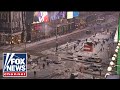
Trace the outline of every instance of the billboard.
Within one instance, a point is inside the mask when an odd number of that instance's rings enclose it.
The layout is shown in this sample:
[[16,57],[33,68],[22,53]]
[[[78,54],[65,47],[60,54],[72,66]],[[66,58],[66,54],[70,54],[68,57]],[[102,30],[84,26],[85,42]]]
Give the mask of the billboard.
[[72,19],[73,17],[73,11],[68,11],[67,14],[67,19]]
[[74,11],[73,13],[73,17],[78,17],[79,16],[79,12],[78,11]]
[[39,11],[41,12],[38,11],[36,12],[34,12],[34,17],[33,22],[48,22],[49,20],[48,16],[48,12],[46,11]]
[[61,12],[57,11],[55,12],[49,12],[49,15],[48,13],[50,21],[59,19],[66,18],[66,12],[64,11],[59,11]]

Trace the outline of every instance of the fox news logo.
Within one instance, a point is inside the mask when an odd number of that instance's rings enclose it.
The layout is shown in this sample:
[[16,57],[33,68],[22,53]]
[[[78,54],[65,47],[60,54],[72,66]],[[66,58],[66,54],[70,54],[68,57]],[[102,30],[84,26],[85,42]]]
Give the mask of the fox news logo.
[[3,56],[3,77],[27,77],[27,53],[4,53]]

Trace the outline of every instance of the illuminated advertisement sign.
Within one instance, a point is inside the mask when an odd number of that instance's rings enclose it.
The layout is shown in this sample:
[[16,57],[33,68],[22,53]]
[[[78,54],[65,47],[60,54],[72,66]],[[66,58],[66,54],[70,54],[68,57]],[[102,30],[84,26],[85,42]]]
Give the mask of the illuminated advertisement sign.
[[67,14],[67,19],[72,19],[73,17],[73,12],[72,11],[68,11]]
[[48,22],[49,20],[48,16],[48,12],[44,11],[40,12],[34,12],[34,20],[32,21],[37,22]]
[[56,11],[58,12],[49,12],[49,16],[50,20],[55,20],[59,19],[66,18],[66,12],[64,11],[60,11],[62,12]]
[[75,11],[73,13],[73,17],[78,17],[79,16],[79,12]]

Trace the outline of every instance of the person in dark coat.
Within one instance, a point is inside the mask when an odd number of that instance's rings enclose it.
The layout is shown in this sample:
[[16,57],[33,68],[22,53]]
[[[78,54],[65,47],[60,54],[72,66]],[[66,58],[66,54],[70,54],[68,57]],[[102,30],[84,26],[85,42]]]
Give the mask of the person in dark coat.
[[45,68],[45,64],[43,62],[43,70]]
[[34,71],[34,77],[36,77],[36,71]]
[[77,45],[75,43],[74,46],[74,51],[76,49]]
[[103,44],[105,44],[105,41],[103,39]]
[[103,49],[104,51],[104,46]]
[[49,66],[49,61],[47,61],[47,66]]
[[101,44],[101,47],[103,47],[103,44]]
[[100,50],[102,53],[102,48]]

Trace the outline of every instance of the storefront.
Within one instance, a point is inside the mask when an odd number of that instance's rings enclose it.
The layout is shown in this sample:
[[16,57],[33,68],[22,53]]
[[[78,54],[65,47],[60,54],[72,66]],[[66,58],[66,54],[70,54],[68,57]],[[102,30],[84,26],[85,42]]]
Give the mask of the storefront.
[[5,44],[3,45],[8,44],[12,44],[10,43],[15,44],[20,44],[21,42],[21,33],[23,32],[19,32],[17,33],[13,33],[11,37],[11,34],[1,34],[1,40],[0,38],[1,44]]
[[31,37],[31,41],[37,41],[42,39],[45,38],[45,32],[44,27],[44,23],[33,23],[32,26]]

